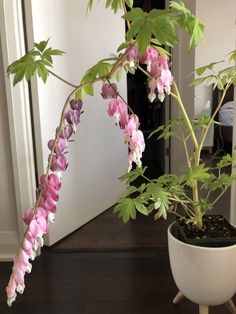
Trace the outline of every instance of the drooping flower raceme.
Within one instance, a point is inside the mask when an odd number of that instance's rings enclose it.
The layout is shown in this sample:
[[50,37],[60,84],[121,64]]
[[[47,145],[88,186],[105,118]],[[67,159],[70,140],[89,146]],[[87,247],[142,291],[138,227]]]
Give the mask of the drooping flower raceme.
[[[132,162],[135,162],[138,167],[141,167],[142,163],[141,162],[142,154],[145,148],[145,143],[143,133],[138,129],[140,125],[139,119],[137,115],[133,114],[128,115],[127,111],[127,107],[124,101],[116,98],[112,98],[114,99],[109,100],[107,112],[108,112],[109,116],[114,116],[116,120],[116,124],[122,129],[124,130],[124,138],[126,143],[128,143],[129,150],[128,161],[128,171],[132,170]],[[117,87],[115,89],[117,92]]]
[[61,189],[61,172],[67,169],[68,164],[66,160],[65,153],[68,146],[68,141],[80,120],[80,116],[82,108],[82,101],[72,100],[70,103],[71,109],[67,111],[64,117],[65,118],[64,125],[59,135],[55,140],[51,140],[48,142],[48,146],[51,151],[52,157],[51,162],[48,166],[51,172],[41,176],[40,179],[40,192],[35,207],[26,209],[24,213],[23,220],[27,226],[27,229],[18,255],[14,258],[14,262],[10,279],[6,289],[7,295],[7,302],[10,307],[14,301],[15,301],[17,293],[23,293],[25,286],[24,278],[26,273],[30,273],[32,268],[30,260],[34,260],[37,254],[38,248],[44,245],[43,235],[48,232],[49,222],[54,222],[54,218],[57,208],[57,203],[59,199],[58,191]]
[[165,55],[160,55],[156,49],[152,47],[146,48],[146,50],[142,57],[141,56],[140,62],[147,65],[147,70],[150,76],[150,79],[148,84],[150,91],[148,97],[150,102],[154,101],[156,97],[156,93],[158,93],[158,97],[161,102],[163,102],[165,97],[165,91],[168,95],[171,90],[171,86],[173,82],[173,77],[170,70],[170,63]]

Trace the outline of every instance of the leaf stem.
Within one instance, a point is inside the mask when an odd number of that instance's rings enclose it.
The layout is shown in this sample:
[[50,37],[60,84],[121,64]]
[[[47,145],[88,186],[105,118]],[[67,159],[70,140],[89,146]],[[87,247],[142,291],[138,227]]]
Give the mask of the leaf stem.
[[77,86],[71,83],[58,75],[52,71],[48,69],[47,69],[50,74],[54,76],[58,79],[70,86],[74,88],[78,87]]

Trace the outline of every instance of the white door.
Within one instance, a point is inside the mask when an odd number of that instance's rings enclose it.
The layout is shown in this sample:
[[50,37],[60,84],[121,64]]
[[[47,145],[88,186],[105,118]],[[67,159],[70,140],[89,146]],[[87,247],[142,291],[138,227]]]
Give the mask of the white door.
[[[53,244],[113,205],[117,200],[124,188],[118,179],[127,169],[127,147],[124,143],[122,131],[116,127],[112,118],[108,117],[107,111],[107,104],[100,95],[101,83],[98,83],[95,89],[95,97],[84,97],[84,112],[77,133],[74,137],[76,141],[70,144],[68,157],[69,161],[69,166],[63,177],[55,224],[50,226],[48,241],[49,245]],[[65,57],[55,57],[54,72],[77,85],[87,69],[103,58],[108,57],[111,53],[115,53],[119,44],[124,41],[125,25],[119,14],[115,15],[109,10],[104,9],[104,2],[95,2],[93,10],[86,15],[87,0],[36,0],[32,1],[27,0],[25,4],[28,44],[30,49],[35,42],[50,38],[50,46],[66,51]],[[55,129],[59,122],[60,110],[71,88],[53,77],[48,80],[46,85],[39,80],[32,81],[32,86],[35,133],[37,156],[37,166],[39,175],[45,170],[49,152],[47,145],[48,140],[53,138]],[[119,90],[122,96],[126,99],[126,80],[124,76],[119,84]]]

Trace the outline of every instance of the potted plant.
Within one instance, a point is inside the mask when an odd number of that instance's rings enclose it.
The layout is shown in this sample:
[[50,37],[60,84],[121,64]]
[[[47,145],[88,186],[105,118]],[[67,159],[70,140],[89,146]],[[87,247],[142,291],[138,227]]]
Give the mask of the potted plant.
[[[189,52],[202,37],[204,26],[185,6],[182,2],[170,1],[170,10],[153,10],[148,13],[139,8],[133,8],[133,0],[107,0],[105,5],[115,11],[120,9],[124,10],[124,18],[127,23],[126,41],[117,48],[117,55],[101,60],[86,72],[78,85],[72,84],[59,76],[52,71],[52,58],[56,55],[62,55],[63,51],[48,47],[48,41],[43,41],[37,44],[21,58],[12,63],[8,68],[8,74],[13,76],[13,85],[24,79],[30,80],[35,72],[45,82],[50,74],[73,87],[65,102],[54,138],[48,142],[50,152],[46,172],[40,178],[40,186],[36,202],[33,207],[26,210],[23,218],[27,226],[20,250],[14,261],[13,271],[7,289],[9,307],[15,301],[17,292],[22,293],[25,287],[24,282],[25,273],[31,271],[30,259],[34,259],[39,246],[43,246],[43,235],[48,232],[49,221],[53,222],[59,190],[61,186],[61,175],[68,165],[65,153],[66,153],[71,136],[75,133],[83,112],[83,94],[93,95],[93,85],[98,82],[102,82],[102,97],[108,101],[108,115],[116,118],[116,124],[124,132],[125,140],[129,147],[128,172],[121,179],[128,184],[127,190],[117,203],[115,210],[125,222],[136,217],[136,211],[146,215],[154,213],[155,218],[166,218],[169,213],[177,216],[179,225],[199,235],[210,229],[205,227],[205,215],[236,178],[236,173],[228,174],[224,173],[224,168],[232,164],[234,156],[225,155],[217,165],[218,175],[213,174],[201,161],[200,156],[204,141],[216,114],[220,108],[227,90],[232,83],[236,86],[236,67],[232,66],[219,72],[215,71],[216,62],[195,70],[200,79],[195,80],[194,84],[206,83],[222,90],[222,97],[213,116],[193,120],[188,116],[177,86],[171,72],[169,53],[164,47],[172,46],[177,43],[176,25],[189,33]],[[119,93],[117,86],[113,80],[119,78],[123,70],[132,74],[139,70],[147,76],[149,91],[148,97],[151,103],[157,96],[162,102],[167,94],[174,98],[182,115],[181,119],[171,121],[165,126],[158,128],[152,135],[158,134],[159,139],[174,136],[181,137],[185,149],[188,172],[179,176],[172,174],[166,174],[151,181],[145,175],[145,168],[141,167],[141,160],[145,145],[143,134],[139,129],[139,119]],[[195,265],[197,250],[205,254],[200,258],[206,265],[206,256],[208,248],[186,243],[186,239],[178,235],[176,224],[169,227],[168,231],[171,265],[176,282],[182,293],[202,306],[201,309],[206,310],[205,306],[226,302],[229,307],[233,308],[233,304],[229,301],[236,289],[236,283],[233,276],[235,269],[226,278],[226,286],[221,289],[226,295],[206,300],[205,295],[212,290],[208,287],[202,296],[193,296],[187,293],[192,288],[198,291],[202,287],[195,289],[195,282],[181,284],[178,279],[183,277],[183,273],[189,265],[195,266],[188,272],[198,276],[194,279],[190,276],[187,277],[196,282],[200,278],[198,270],[205,267]],[[221,248],[209,248],[209,255],[216,251],[217,257],[211,257],[225,268],[225,259],[230,261],[226,267],[234,265],[234,259],[229,256],[228,249],[235,255],[236,245],[219,247]],[[209,194],[218,188],[220,192],[212,204],[209,200]],[[131,184],[140,176],[146,181],[139,186]],[[209,192],[205,198],[199,198],[199,187]],[[229,61],[236,61],[236,51],[229,54]],[[203,130],[199,141],[197,141],[195,130]],[[194,150],[189,152],[187,142],[191,142]],[[93,1],[89,0],[88,9],[92,7]],[[214,284],[214,288],[218,285],[223,286],[221,281]],[[217,266],[216,271],[221,273],[221,269]],[[186,249],[186,257],[181,253]],[[133,163],[138,167],[132,170]],[[235,237],[235,230],[230,226],[232,231]],[[179,260],[183,269],[179,268]],[[220,222],[223,218],[217,218]],[[232,280],[229,284],[230,275]],[[206,278],[206,274],[201,275]]]

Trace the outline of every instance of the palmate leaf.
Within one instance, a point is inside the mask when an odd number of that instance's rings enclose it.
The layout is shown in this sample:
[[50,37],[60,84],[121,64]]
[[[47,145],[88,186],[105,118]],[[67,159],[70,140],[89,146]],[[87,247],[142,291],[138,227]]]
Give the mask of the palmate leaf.
[[177,12],[178,22],[179,26],[187,31],[190,35],[189,46],[188,50],[191,51],[197,44],[202,38],[203,40],[204,25],[199,19],[194,16],[188,8],[187,9],[185,5],[182,1],[176,2],[178,1],[170,1],[170,6],[173,10]]
[[189,171],[187,175],[186,182],[190,187],[193,187],[195,185],[196,181],[203,182],[208,179],[210,178],[210,174],[208,173],[209,169],[209,167],[205,167],[205,165],[203,164],[199,164],[201,165],[198,165],[193,168],[189,169]]
[[183,121],[182,119],[172,119],[174,120],[170,120],[166,126],[166,127],[163,125],[159,126],[157,129],[150,133],[149,138],[153,136],[154,134],[158,134],[157,140],[158,139],[164,138],[165,140],[173,136],[178,136],[180,132],[183,132],[187,130],[188,129],[184,126]]
[[203,129],[206,129],[210,121],[211,117],[207,115],[204,115],[199,118],[191,120],[192,124],[194,130],[199,131]]
[[123,222],[126,223],[132,218],[132,219],[136,219],[136,212],[135,203],[134,199],[128,198],[124,198],[123,200],[122,198],[114,208],[114,213],[118,213],[118,216],[123,219]]
[[19,82],[25,78],[26,80],[30,80],[36,71],[38,75],[45,83],[49,74],[48,67],[52,67],[53,61],[52,56],[58,55],[62,55],[64,52],[60,50],[56,49],[52,49],[51,47],[47,48],[48,40],[44,40],[39,43],[35,43],[34,48],[25,54],[25,55],[8,66],[7,71],[8,75],[12,74],[14,76],[13,83],[15,86]]
[[126,183],[127,184],[128,184],[134,181],[140,176],[144,175],[145,171],[146,171],[147,167],[136,167],[136,168],[127,173],[126,173],[120,177],[119,176],[119,180],[121,180],[121,181]]
[[150,43],[153,35],[155,37],[159,45],[172,45],[177,42],[177,39],[175,31],[175,18],[167,11],[160,10],[154,9],[148,13],[139,8],[134,8],[122,17],[131,23],[131,27],[127,33],[127,40],[129,41],[136,37],[137,46],[139,50],[139,54],[142,55],[147,47]]
[[206,71],[208,70],[212,70],[216,64],[219,64],[225,61],[223,59],[222,61],[214,62],[211,63],[207,65],[202,66],[196,69],[195,69],[194,73],[195,71],[197,75],[200,76]]
[[75,95],[75,99],[82,99],[83,95],[83,91],[84,92],[88,95],[93,96],[94,94],[94,89],[92,81],[93,81],[97,78],[104,77],[109,74],[112,68],[113,64],[106,61],[112,61],[118,59],[115,57],[111,57],[102,60],[89,69],[87,70],[80,83],[86,85],[78,91],[77,91]]

